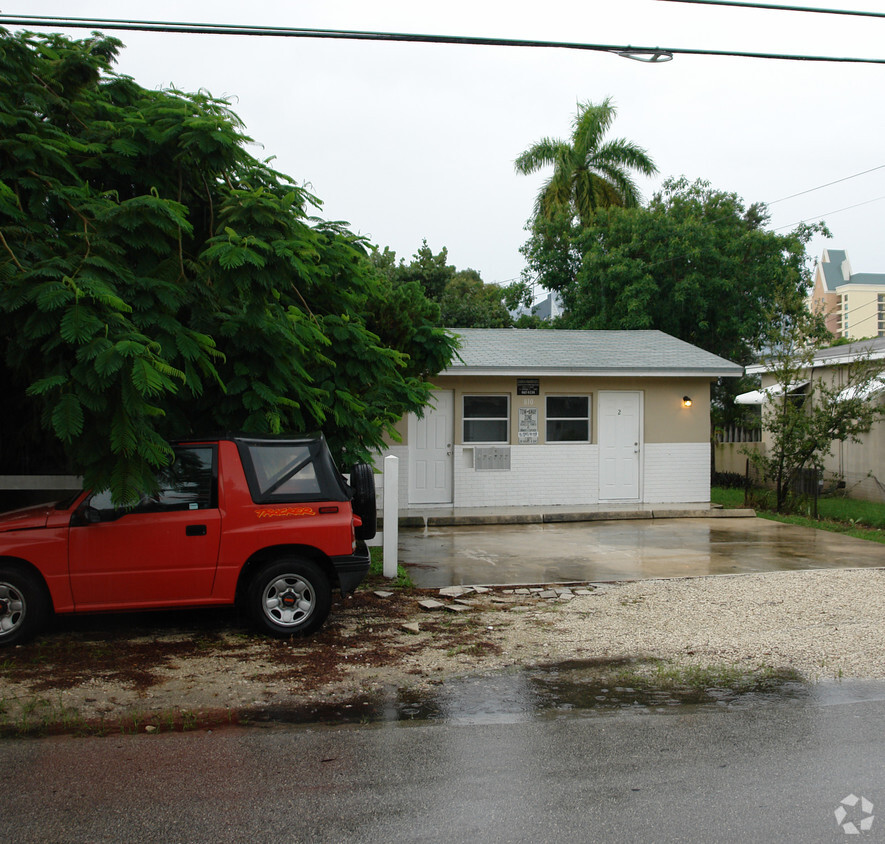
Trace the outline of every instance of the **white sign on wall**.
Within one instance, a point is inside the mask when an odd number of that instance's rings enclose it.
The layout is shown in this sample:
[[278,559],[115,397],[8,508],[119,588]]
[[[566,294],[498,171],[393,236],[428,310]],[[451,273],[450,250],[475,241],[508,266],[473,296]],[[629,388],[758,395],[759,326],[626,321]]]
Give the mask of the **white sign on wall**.
[[518,444],[534,444],[538,442],[539,421],[538,420],[538,409],[534,407],[520,407],[518,410]]

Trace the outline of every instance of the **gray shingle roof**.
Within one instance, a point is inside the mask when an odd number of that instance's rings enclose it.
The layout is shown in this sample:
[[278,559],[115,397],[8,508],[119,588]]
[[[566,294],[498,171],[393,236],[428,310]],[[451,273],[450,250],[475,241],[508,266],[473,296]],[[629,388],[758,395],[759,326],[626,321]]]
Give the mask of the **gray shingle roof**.
[[632,375],[649,376],[684,375],[709,376],[740,376],[743,367],[657,330],[613,330],[609,331],[537,329],[459,329],[455,331],[461,338],[460,357],[445,372],[449,374],[538,374],[545,372],[552,374],[586,374],[616,376]]

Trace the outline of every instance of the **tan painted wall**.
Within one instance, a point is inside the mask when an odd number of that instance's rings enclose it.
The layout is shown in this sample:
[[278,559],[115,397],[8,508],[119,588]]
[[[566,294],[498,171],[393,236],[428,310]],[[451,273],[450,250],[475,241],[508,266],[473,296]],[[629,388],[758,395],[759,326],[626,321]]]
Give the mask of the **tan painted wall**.
[[728,472],[744,475],[746,470],[747,451],[765,452],[765,445],[759,441],[749,443],[717,443],[714,454],[714,467],[716,472]]
[[839,291],[846,299],[845,325],[843,327],[843,335],[850,338],[857,339],[878,336],[878,294],[885,292],[885,288],[879,286],[847,284],[840,287]]
[[841,321],[839,317],[840,296],[836,293],[827,291],[823,281],[822,271],[819,264],[815,273],[815,281],[813,291],[809,302],[812,311],[824,314],[827,328],[832,334],[838,336],[841,330]]
[[[591,399],[591,442],[597,443],[598,421],[598,392],[612,390],[639,391],[643,393],[644,439],[645,443],[686,443],[705,442],[709,440],[710,396],[710,378],[585,378],[570,376],[548,376],[539,378],[539,396],[517,396],[517,378],[508,376],[440,376],[435,379],[436,388],[453,390],[455,397],[455,443],[463,445],[462,400],[463,395],[510,395],[510,444],[518,444],[518,409],[521,405],[539,408],[539,444],[545,443],[545,399],[547,395],[589,395]],[[404,419],[397,426],[403,444],[407,444],[407,425]],[[683,407],[682,398],[687,395],[693,400],[690,408]]]

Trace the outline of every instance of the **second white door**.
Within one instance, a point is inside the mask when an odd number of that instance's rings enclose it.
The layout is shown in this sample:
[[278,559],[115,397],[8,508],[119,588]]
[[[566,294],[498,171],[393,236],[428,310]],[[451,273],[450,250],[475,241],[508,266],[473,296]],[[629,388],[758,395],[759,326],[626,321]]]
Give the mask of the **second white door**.
[[631,391],[601,391],[599,395],[598,421],[599,467],[599,501],[638,501],[640,496],[640,474],[642,443],[642,393]]

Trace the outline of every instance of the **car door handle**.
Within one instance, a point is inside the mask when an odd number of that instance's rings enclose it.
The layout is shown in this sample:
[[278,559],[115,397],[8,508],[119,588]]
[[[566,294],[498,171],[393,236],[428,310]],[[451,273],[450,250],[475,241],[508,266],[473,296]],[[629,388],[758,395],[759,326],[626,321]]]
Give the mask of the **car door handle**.
[[203,536],[207,535],[207,526],[204,524],[194,524],[186,526],[186,536]]

